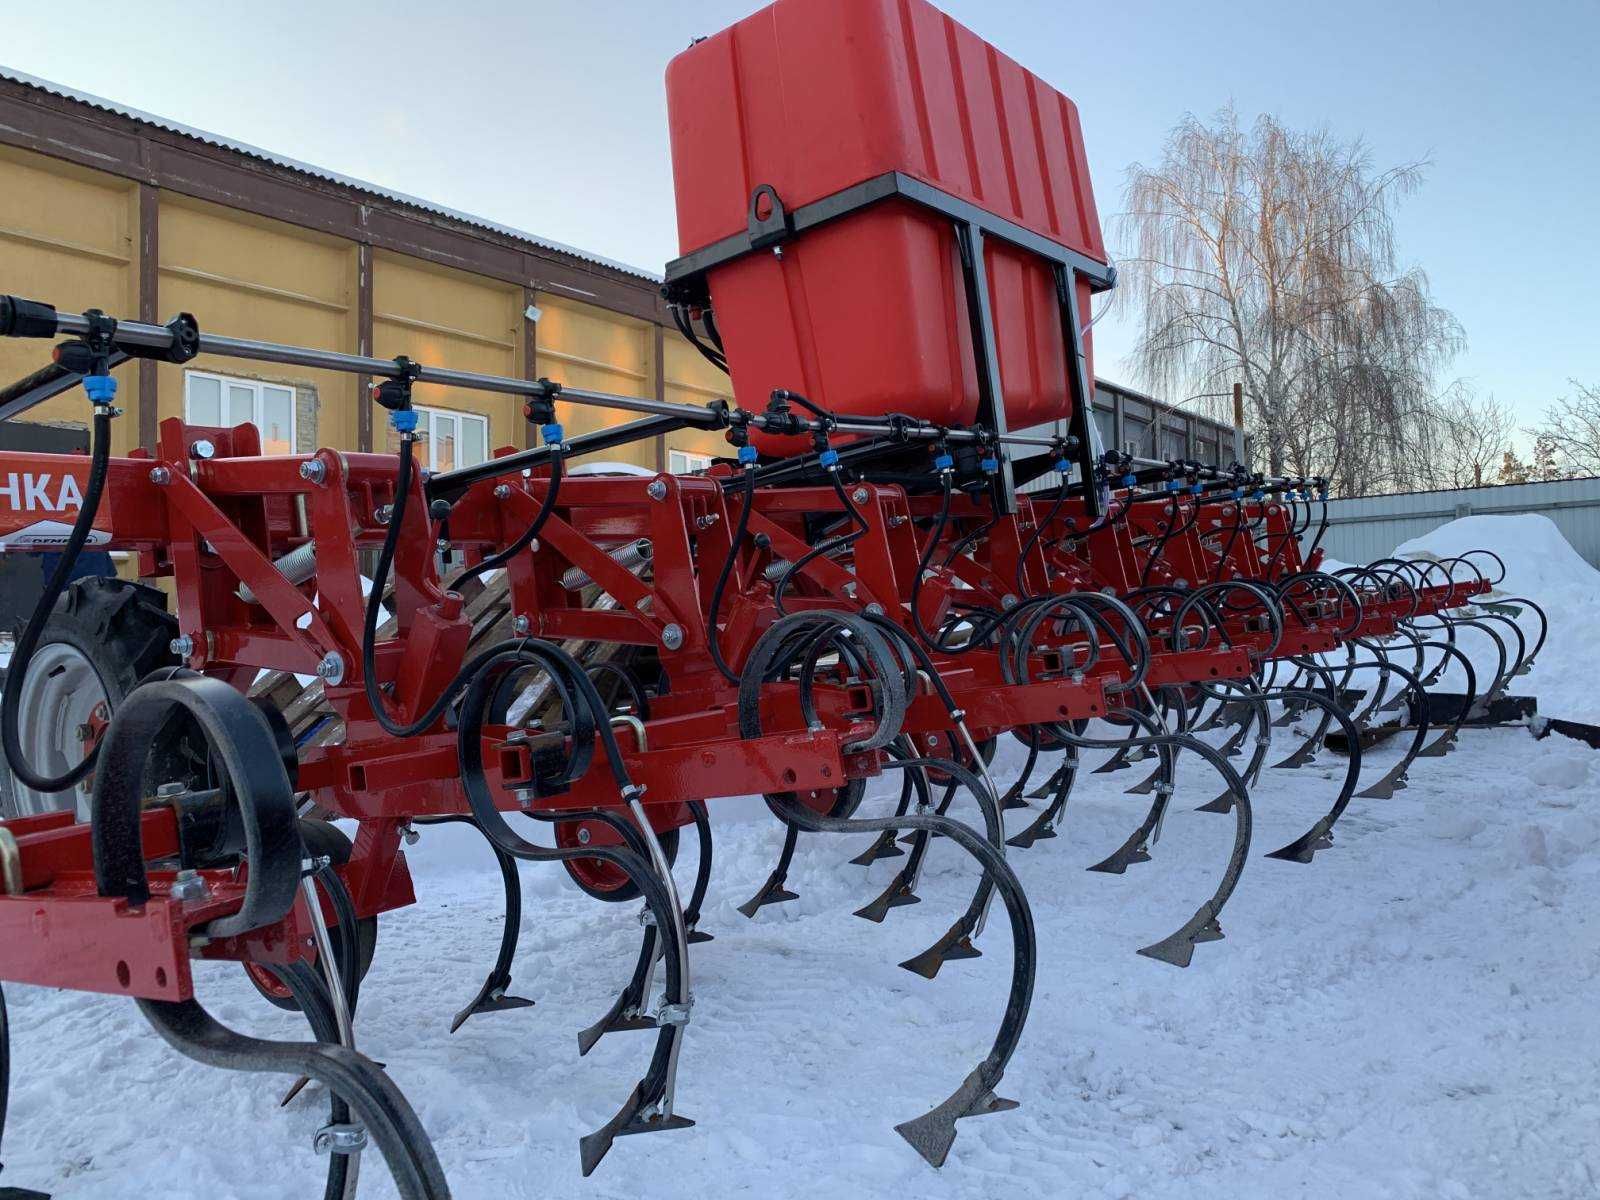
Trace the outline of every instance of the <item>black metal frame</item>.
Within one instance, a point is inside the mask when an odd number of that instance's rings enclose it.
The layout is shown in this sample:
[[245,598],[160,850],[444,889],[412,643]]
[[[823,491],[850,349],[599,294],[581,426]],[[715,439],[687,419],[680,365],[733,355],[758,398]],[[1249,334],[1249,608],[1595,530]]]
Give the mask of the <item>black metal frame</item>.
[[[982,266],[985,237],[998,238],[1053,265],[1065,347],[1068,351],[1068,389],[1072,402],[1071,434],[1077,439],[1078,463],[1083,480],[1092,485],[1096,463],[1091,431],[1093,390],[1086,370],[1075,284],[1080,276],[1088,279],[1093,292],[1108,290],[1115,285],[1116,269],[920,180],[898,172],[888,172],[788,212],[771,185],[760,185],[751,195],[747,229],[668,263],[663,291],[671,302],[710,306],[707,272],[746,255],[778,246],[790,238],[885,201],[900,199],[945,216],[954,226],[962,268],[979,389],[978,423],[1001,435],[1008,433],[987,275]],[[998,511],[1015,512],[1015,486],[1009,457],[1001,452],[994,490]],[[1096,488],[1085,487],[1091,509],[1099,510]]]

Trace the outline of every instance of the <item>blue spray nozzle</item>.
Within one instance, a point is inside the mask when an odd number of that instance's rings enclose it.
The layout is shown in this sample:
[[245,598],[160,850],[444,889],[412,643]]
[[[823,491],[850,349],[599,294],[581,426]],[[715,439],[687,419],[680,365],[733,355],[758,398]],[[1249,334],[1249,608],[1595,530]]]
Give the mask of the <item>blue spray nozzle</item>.
[[397,432],[406,433],[415,431],[418,421],[418,415],[414,410],[408,409],[391,411],[390,417],[391,425]]
[[84,377],[82,382],[86,393],[92,402],[98,405],[111,403],[116,396],[118,385],[116,379],[108,375],[90,375]]
[[1124,475],[1121,480],[1122,486],[1130,488],[1134,486],[1137,482],[1137,477],[1131,472]]
[[737,457],[740,463],[746,465],[754,465],[758,460],[758,451],[754,446],[746,444],[738,447]]
[[997,472],[999,464],[998,459],[993,457],[989,457],[981,460],[981,467],[987,473],[992,474]]
[[1057,473],[1065,474],[1069,472],[1071,465],[1069,461],[1065,458],[1060,458],[1055,461],[1053,468]]
[[562,442],[564,434],[563,426],[559,423],[545,423],[541,428],[541,435],[546,444],[556,444]]
[[935,457],[934,464],[937,469],[943,471],[952,469],[954,464],[953,457],[947,453],[941,453]]
[[819,455],[819,463],[825,468],[830,468],[836,466],[839,461],[839,453],[835,450],[830,448],[822,451]]

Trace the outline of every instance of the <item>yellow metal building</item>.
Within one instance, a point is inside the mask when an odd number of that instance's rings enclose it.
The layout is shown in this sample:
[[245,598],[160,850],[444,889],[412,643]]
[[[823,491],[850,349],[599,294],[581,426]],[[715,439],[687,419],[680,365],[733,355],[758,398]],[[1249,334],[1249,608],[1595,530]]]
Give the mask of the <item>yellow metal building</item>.
[[[0,289],[76,311],[92,307],[157,323],[186,310],[208,331],[386,357],[405,354],[431,365],[565,383],[609,392],[699,402],[729,395],[726,380],[673,329],[654,275],[26,77],[0,70]],[[159,420],[180,415],[206,423],[256,422],[269,450],[384,449],[356,377],[203,357],[181,367],[147,362],[122,366],[117,453],[153,444]],[[429,464],[438,470],[480,461],[499,447],[532,444],[517,398],[430,388],[420,393]],[[85,442],[87,404],[74,391],[0,426],[0,448],[57,451]],[[718,435],[687,431],[605,452],[604,457],[660,470],[691,470],[730,450]],[[41,366],[40,343],[0,341],[0,378],[10,382]],[[589,409],[561,412],[570,434],[586,432],[628,416]]]

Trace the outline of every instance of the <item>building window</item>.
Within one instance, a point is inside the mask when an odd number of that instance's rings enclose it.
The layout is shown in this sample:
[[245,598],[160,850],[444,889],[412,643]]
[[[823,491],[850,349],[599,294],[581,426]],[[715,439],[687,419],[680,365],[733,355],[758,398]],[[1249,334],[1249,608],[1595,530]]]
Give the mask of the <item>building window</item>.
[[[489,424],[487,417],[479,414],[419,406],[413,406],[418,417],[417,430],[418,438],[417,459],[422,466],[432,471],[441,472],[480,464],[487,460]],[[398,451],[399,436],[390,426],[387,443],[391,452]]]
[[1094,422],[1099,434],[1099,441],[1101,449],[1114,449],[1117,444],[1115,433],[1115,414],[1114,410],[1096,406],[1093,410]]
[[185,419],[189,424],[229,428],[242,424],[254,424],[260,433],[263,454],[289,454],[295,451],[295,390],[287,386],[188,370],[185,374]]
[[708,470],[713,462],[711,456],[684,452],[672,449],[669,453],[669,472],[675,474],[689,474]]
[[1169,460],[1185,459],[1188,453],[1187,432],[1182,424],[1167,420],[1162,423],[1162,456]]

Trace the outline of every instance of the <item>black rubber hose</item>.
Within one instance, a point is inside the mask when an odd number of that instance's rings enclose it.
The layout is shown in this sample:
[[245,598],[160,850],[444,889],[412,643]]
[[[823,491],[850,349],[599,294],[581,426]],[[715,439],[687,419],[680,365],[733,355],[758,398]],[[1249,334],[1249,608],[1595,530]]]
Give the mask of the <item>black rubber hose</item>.
[[0,699],[0,740],[7,760],[16,778],[32,790],[50,793],[63,791],[76,785],[92,771],[98,757],[99,745],[94,746],[82,761],[57,778],[41,774],[26,762],[20,745],[19,722],[21,693],[29,665],[45,626],[72,575],[77,560],[93,527],[107,476],[111,445],[111,414],[97,411],[92,423],[90,472],[79,512],[58,563],[15,646]]
[[708,647],[715,666],[728,682],[738,685],[740,678],[726,661],[721,649],[718,625],[721,603],[741,546],[747,533],[748,525],[754,502],[756,475],[754,465],[746,465],[745,470],[745,481],[739,514],[730,545],[711,595],[707,618]]
[[1064,478],[1062,486],[1045,517],[1034,522],[1034,527],[1024,545],[1018,559],[1015,580],[1018,598],[1024,600],[1029,599],[1024,580],[1025,566],[1027,560],[1039,542],[1045,529],[1054,521],[1067,498],[1072,487]]
[[774,604],[780,615],[789,616],[783,604],[784,595],[793,576],[806,565],[817,558],[831,555],[850,546],[869,530],[870,526],[849,498],[840,480],[837,469],[829,472],[832,486],[850,517],[853,528],[845,533],[824,541],[790,564],[780,577],[774,591]]
[[[563,474],[563,454],[551,446],[550,460],[551,470],[548,479],[548,486],[540,506],[532,522],[516,540],[504,549],[483,559],[463,572],[447,586],[447,590],[456,591],[467,582],[489,571],[502,567],[528,548],[541,531],[554,510]],[[375,583],[374,593],[379,589]]]
[[941,472],[942,489],[940,509],[918,562],[911,593],[911,616],[914,629],[926,645],[936,650],[946,650],[939,639],[929,633],[923,622],[920,610],[920,596],[924,577],[948,522],[952,497],[952,487],[950,475],[946,472]]

